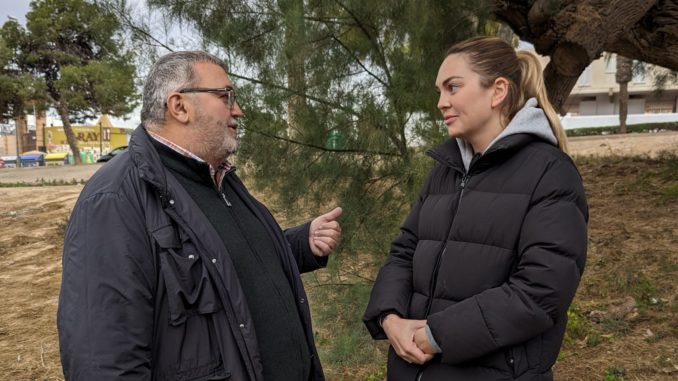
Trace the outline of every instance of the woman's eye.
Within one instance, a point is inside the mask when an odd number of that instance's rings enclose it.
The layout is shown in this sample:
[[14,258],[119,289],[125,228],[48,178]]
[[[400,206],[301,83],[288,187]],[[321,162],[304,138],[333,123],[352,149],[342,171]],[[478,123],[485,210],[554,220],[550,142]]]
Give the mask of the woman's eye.
[[456,93],[458,91],[459,87],[458,85],[454,84],[449,84],[448,87],[448,91],[452,93]]

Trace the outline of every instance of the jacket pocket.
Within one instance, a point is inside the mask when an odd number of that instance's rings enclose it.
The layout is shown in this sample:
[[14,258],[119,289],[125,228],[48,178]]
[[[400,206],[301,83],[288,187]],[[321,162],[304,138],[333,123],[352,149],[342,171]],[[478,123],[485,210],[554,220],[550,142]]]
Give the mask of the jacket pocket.
[[230,380],[231,376],[230,372],[226,371],[221,360],[215,360],[208,363],[180,370],[176,368],[169,369],[162,372],[157,372],[153,375],[153,379],[159,381],[207,381]]
[[223,308],[212,280],[208,273],[203,260],[193,244],[185,237],[178,237],[173,227],[168,226],[153,233],[160,248],[158,252],[161,273],[166,287],[170,316],[170,324],[174,326],[184,324],[189,316],[211,314]]
[[507,364],[514,378],[522,376],[529,368],[525,347],[524,345],[518,345],[513,347],[508,348],[505,352]]
[[230,373],[224,370],[223,362],[219,361],[213,361],[213,362],[187,370],[177,372],[174,380],[179,381],[207,381],[226,380],[230,379]]
[[231,376],[231,369],[223,358],[214,324],[225,318],[219,295],[200,255],[190,240],[172,226],[167,225],[153,233],[158,247],[157,253],[161,280],[159,284],[161,301],[157,324],[156,359],[154,367],[154,379],[172,381],[228,380]]

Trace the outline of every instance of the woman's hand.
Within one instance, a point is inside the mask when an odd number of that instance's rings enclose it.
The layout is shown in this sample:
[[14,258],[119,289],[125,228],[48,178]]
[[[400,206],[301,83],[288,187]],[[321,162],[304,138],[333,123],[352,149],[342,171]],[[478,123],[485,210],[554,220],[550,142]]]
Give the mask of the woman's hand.
[[425,328],[426,320],[418,320],[404,319],[395,314],[390,314],[383,320],[382,325],[390,343],[393,347],[397,355],[409,363],[422,364],[432,359],[434,355],[425,353],[418,347],[414,340],[416,331]]
[[426,331],[425,327],[416,330],[414,336],[414,341],[417,346],[423,353],[432,355],[436,353],[429,341]]

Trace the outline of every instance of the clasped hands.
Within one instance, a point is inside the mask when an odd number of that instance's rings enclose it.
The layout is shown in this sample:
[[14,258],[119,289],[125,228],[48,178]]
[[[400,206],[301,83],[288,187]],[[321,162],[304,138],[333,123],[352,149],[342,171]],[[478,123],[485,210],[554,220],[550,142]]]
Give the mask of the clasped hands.
[[387,336],[397,355],[409,363],[423,364],[432,359],[435,353],[428,340],[425,329],[426,324],[426,320],[420,320],[404,319],[395,314],[390,314],[382,321],[382,326]]

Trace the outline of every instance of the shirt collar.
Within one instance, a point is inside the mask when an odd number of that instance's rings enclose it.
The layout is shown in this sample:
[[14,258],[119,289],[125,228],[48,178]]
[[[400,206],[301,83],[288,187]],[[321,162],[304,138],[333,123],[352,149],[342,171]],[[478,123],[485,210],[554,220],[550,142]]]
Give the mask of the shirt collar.
[[204,160],[187,149],[151,131],[146,130],[152,138],[176,152],[182,155],[193,159],[201,163],[206,163],[209,167],[210,175],[217,185],[219,185],[225,174],[235,167],[228,160],[224,160],[217,168],[215,168]]

